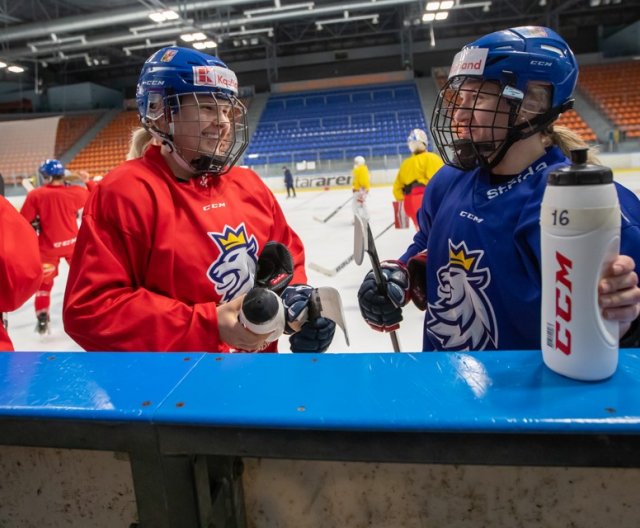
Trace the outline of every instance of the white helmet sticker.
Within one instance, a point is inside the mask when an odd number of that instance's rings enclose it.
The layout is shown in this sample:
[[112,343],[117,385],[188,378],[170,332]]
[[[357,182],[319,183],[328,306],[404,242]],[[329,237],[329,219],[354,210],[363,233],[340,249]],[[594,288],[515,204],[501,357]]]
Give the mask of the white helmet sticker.
[[484,48],[468,48],[462,50],[455,55],[449,74],[449,78],[458,75],[473,75],[480,76],[483,74],[488,53],[488,49]]
[[237,78],[234,72],[228,69],[217,66],[193,66],[194,81],[193,84],[197,86],[209,86],[215,88],[222,88],[232,91],[235,96],[238,92],[238,85]]

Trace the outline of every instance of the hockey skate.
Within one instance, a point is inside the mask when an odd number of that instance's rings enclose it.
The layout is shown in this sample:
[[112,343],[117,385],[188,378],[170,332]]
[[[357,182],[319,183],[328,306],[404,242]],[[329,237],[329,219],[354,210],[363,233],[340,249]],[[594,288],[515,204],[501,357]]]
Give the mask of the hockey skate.
[[37,314],[37,324],[35,330],[38,334],[43,335],[50,333],[49,326],[49,314],[46,312],[41,312]]

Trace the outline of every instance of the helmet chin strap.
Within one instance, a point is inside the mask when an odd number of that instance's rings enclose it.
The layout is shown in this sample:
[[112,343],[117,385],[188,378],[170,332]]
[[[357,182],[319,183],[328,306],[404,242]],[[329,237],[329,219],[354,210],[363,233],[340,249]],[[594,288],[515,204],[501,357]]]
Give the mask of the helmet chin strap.
[[172,134],[168,134],[162,133],[156,129],[144,124],[145,129],[155,138],[160,141],[163,146],[167,146],[169,149],[169,154],[179,167],[191,174],[191,177],[196,176],[198,172],[205,172],[200,170],[189,163],[179,154],[173,140]]
[[[504,158],[508,151],[516,142],[529,137],[539,132],[544,130],[562,113],[573,107],[574,100],[572,99],[562,104],[560,107],[552,108],[530,120],[518,125],[515,125],[510,129],[504,142],[496,152],[494,158],[489,162],[485,157],[480,154],[476,145],[471,145],[476,154],[478,163],[484,168],[489,170],[497,166]],[[515,121],[517,113],[511,118]]]

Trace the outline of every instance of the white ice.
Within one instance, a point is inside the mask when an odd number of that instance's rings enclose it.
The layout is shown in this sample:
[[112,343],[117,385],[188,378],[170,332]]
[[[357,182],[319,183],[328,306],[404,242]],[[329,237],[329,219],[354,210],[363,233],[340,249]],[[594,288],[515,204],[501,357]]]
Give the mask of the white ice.
[[[350,204],[344,207],[326,223],[317,222],[313,217],[325,218],[339,205],[345,202],[351,194],[351,189],[305,191],[298,189],[297,198],[287,199],[283,192],[276,195],[290,224],[302,239],[305,245],[307,262],[313,262],[328,268],[333,268],[353,253],[353,215]],[[347,347],[342,333],[338,328],[329,352],[393,352],[390,335],[373,331],[363,320],[360,314],[357,301],[357,292],[366,272],[371,268],[366,254],[362,266],[356,266],[353,261],[332,278],[307,268],[308,282],[314,286],[331,286],[336,288],[341,294],[351,345]],[[80,347],[64,332],[61,317],[64,289],[68,272],[68,265],[63,260],[52,291],[50,334],[41,336],[35,332],[36,322],[32,298],[18,310],[9,314],[9,334],[17,351],[82,351]],[[391,186],[372,188],[367,203],[370,216],[370,223],[374,236],[379,233],[393,221]],[[423,314],[411,304],[403,309],[404,320],[398,333],[402,351],[417,351],[421,349]],[[414,233],[413,228],[399,230],[392,227],[375,242],[380,259],[394,259],[400,256],[411,242]],[[280,340],[280,349],[288,351],[288,338]]]

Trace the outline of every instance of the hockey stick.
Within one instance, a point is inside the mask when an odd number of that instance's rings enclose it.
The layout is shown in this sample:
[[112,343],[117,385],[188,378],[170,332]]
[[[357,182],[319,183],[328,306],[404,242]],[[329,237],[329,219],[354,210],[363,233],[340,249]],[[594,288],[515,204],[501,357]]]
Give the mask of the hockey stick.
[[353,197],[352,195],[348,200],[339,206],[331,212],[328,216],[323,219],[320,218],[315,216],[313,218],[317,221],[322,223],[326,223],[327,222],[335,215],[345,206],[352,201]]
[[[328,276],[334,276],[348,265],[354,258],[353,252],[350,256],[345,259],[334,268],[327,268],[312,262],[308,263],[309,268]],[[376,240],[394,226],[394,223],[391,223],[375,236],[374,240]]]
[[[365,252],[369,254],[376,283],[378,287],[378,292],[382,295],[386,295],[386,279],[383,274],[375,245],[375,240],[367,221],[356,215],[355,218],[354,241],[354,258],[357,265],[361,265],[363,261]],[[396,331],[392,330],[390,334],[394,352],[400,352],[400,346],[398,337]]]

